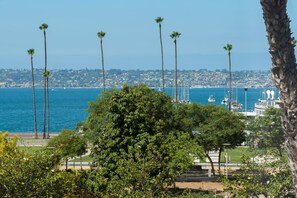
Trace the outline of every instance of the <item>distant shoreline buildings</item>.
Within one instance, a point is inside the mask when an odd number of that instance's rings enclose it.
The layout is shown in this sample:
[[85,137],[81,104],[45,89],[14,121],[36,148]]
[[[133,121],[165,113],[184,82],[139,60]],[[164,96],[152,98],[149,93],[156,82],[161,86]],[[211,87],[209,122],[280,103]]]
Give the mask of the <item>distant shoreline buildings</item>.
[[[87,69],[71,70],[73,69],[63,69],[59,70],[50,70],[51,74],[49,78],[49,87],[81,88],[102,87],[102,79],[101,70]],[[161,87],[161,70],[129,70],[111,69],[105,71],[105,82],[107,88],[114,87],[120,87],[124,84],[133,85],[144,83],[151,87]],[[224,69],[211,71],[206,69],[201,69],[199,70],[179,70],[178,75],[179,87],[204,88],[227,87],[228,79],[228,71]],[[234,71],[232,75],[232,87],[245,87],[250,88],[273,87],[274,85],[270,77],[271,73],[270,71],[263,71],[244,70],[240,71]],[[0,69],[0,88],[14,88],[18,87],[23,88],[31,87],[31,71],[26,69]],[[165,87],[173,87],[174,82],[173,78],[174,70],[165,70]],[[43,87],[43,69],[36,69],[35,74],[35,83],[36,87]]]

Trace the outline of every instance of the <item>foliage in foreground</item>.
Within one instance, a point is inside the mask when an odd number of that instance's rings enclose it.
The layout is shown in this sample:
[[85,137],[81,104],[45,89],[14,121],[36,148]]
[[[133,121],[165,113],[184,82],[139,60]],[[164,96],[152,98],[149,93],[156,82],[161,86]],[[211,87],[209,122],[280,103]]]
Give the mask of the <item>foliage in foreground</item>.
[[67,170],[68,157],[73,157],[80,156],[86,153],[87,145],[86,140],[81,134],[71,130],[63,130],[59,135],[53,138],[48,141],[47,146],[58,150],[63,158],[65,158],[66,162],[66,168]]
[[178,127],[181,120],[176,119],[178,105],[172,103],[171,98],[164,93],[153,90],[144,85],[130,87],[125,85],[121,90],[105,92],[96,102],[91,103],[89,110],[90,114],[86,122],[85,127],[88,131],[88,135],[93,142],[92,155],[94,160],[93,164],[95,168],[91,176],[91,185],[94,192],[104,192],[117,196],[130,196],[137,192],[153,196],[162,191],[164,187],[173,184],[174,178],[190,166],[193,160],[190,154],[199,154],[199,147],[192,141],[190,136],[191,132],[182,129]]
[[225,190],[231,193],[235,197],[251,197],[257,196],[261,194],[267,197],[296,197],[291,194],[293,189],[292,182],[292,176],[285,156],[281,157],[271,151],[265,154],[267,155],[263,155],[263,163],[257,163],[250,158],[245,156],[242,157],[242,165],[240,169],[237,173],[233,175],[235,179],[225,180],[223,182],[227,188]]
[[72,172],[59,170],[61,159],[61,154],[52,151],[52,149],[48,150],[44,149],[31,153],[19,149],[16,145],[17,138],[11,139],[7,139],[7,133],[0,133],[0,197],[46,197],[50,196],[57,197],[62,197],[70,193],[74,197],[78,194],[82,194],[87,192],[85,183],[87,176],[84,172]]

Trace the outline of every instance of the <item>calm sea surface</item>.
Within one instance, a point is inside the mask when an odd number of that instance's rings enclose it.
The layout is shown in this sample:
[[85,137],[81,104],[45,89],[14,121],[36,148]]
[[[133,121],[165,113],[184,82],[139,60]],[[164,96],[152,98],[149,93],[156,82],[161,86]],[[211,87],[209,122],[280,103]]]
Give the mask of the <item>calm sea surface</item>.
[[[101,92],[101,90],[93,88],[85,88],[77,89],[69,88],[65,89],[61,88],[56,88],[54,89],[50,89],[50,93],[51,125],[51,132],[59,132],[63,129],[74,129],[77,123],[82,122],[87,118],[88,114],[87,110],[89,101],[95,101]],[[33,114],[32,93],[32,89],[20,88],[0,88],[0,131],[17,132],[33,132]],[[208,104],[208,97],[212,94],[216,100],[215,105],[221,105],[221,101],[228,93],[228,89],[224,88],[194,88],[189,89],[190,101],[202,104]],[[253,109],[254,105],[267,89],[259,88],[249,88],[246,93],[247,103],[245,105],[245,92],[243,88],[233,89],[234,100],[237,96],[239,102],[243,104],[243,109],[246,105],[249,110]],[[38,131],[43,131],[43,89],[36,89]],[[169,88],[165,90],[167,94],[172,95],[174,90]],[[277,93],[276,89],[273,90]]]

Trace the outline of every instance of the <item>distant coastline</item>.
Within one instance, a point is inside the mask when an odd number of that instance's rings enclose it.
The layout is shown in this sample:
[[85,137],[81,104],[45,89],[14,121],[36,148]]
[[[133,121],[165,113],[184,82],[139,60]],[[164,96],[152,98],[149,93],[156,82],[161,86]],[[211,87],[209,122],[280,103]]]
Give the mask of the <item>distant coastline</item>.
[[[100,89],[102,86],[102,81],[101,70],[96,70],[83,69],[79,70],[50,70],[49,85],[50,89],[57,88],[96,88]],[[143,83],[151,87],[161,87],[161,70],[120,70],[112,69],[110,70],[106,70],[105,77],[106,87],[111,87],[120,88],[123,84],[134,85]],[[213,71],[205,69],[201,70],[182,70],[178,71],[179,87],[204,88],[224,88],[228,87],[228,71],[224,69],[222,70],[215,70]],[[232,74],[232,87],[246,87],[250,88],[269,87],[273,87],[273,83],[270,77],[271,73],[270,71],[244,71],[234,71]],[[0,88],[6,88],[10,87],[17,88],[27,88],[31,87],[31,70],[5,69],[0,69]],[[174,87],[173,70],[165,70],[165,87],[169,88]],[[43,69],[35,69],[35,84],[37,88],[43,87]]]

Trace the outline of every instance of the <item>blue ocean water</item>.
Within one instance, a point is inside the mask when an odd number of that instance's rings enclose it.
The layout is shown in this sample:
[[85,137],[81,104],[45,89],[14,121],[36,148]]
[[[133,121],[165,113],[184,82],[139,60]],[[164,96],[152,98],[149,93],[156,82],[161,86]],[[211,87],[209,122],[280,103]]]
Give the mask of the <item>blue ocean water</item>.
[[[95,101],[102,90],[95,88],[66,88],[68,89],[59,88],[49,89],[51,116],[51,132],[59,132],[63,129],[74,129],[77,123],[82,122],[87,118],[88,114],[87,110],[89,101]],[[0,131],[17,132],[33,132],[33,114],[32,93],[32,89],[28,88],[0,88]],[[215,105],[221,105],[221,101],[228,93],[228,89],[224,88],[191,88],[189,91],[190,100],[204,105],[208,104],[208,97],[212,94],[216,100]],[[257,88],[250,88],[245,92],[243,88],[233,89],[233,95],[235,100],[236,95],[239,102],[243,104],[243,109],[246,105],[249,110],[253,109],[254,105],[267,89]],[[42,132],[43,128],[43,89],[36,89],[37,115],[38,131]],[[165,90],[167,94],[172,95],[173,93],[173,89],[169,88]],[[245,102],[245,93],[247,100],[247,105]],[[273,90],[277,93],[275,87]]]

